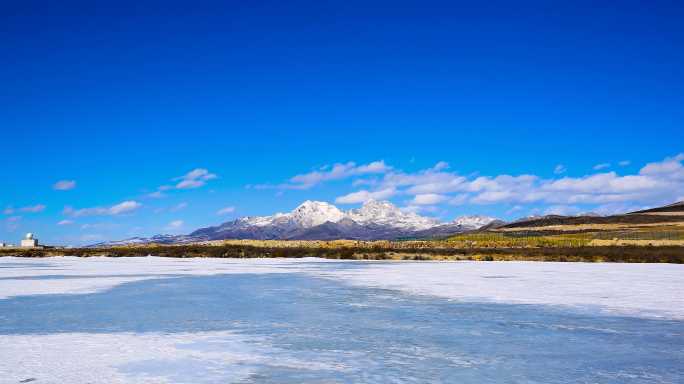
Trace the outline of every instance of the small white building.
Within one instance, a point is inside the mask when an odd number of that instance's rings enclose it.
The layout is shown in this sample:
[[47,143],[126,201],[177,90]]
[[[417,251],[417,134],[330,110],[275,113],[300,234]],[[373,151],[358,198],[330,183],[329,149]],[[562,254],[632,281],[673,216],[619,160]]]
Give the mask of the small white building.
[[24,248],[33,248],[38,247],[38,239],[34,238],[33,234],[31,233],[27,233],[24,239],[21,240],[21,247]]

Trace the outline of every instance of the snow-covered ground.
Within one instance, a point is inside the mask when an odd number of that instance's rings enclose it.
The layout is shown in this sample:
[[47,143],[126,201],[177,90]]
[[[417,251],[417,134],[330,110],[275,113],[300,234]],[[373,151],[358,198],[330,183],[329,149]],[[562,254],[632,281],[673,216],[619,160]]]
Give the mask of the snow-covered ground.
[[16,296],[43,294],[80,294],[93,293],[126,283],[151,279],[185,276],[204,276],[222,274],[248,273],[252,274],[265,273],[291,273],[293,266],[296,270],[302,259],[298,262],[287,259],[223,259],[201,258],[186,259],[151,257],[114,258],[102,257],[79,258],[75,257],[58,257],[35,259],[5,257],[0,259],[0,299]]
[[[684,265],[664,264],[498,262],[343,262],[312,258],[296,259],[216,259],[205,258],[179,259],[151,257],[129,258],[112,258],[98,257],[88,258],[60,257],[40,259],[6,258],[0,258],[0,298],[27,295],[59,293],[76,294],[92,293],[129,282],[168,277],[228,274],[301,273],[313,276],[334,279],[357,286],[393,289],[412,294],[430,295],[457,300],[526,304],[557,305],[602,311],[605,315],[610,313],[657,318],[684,319]],[[346,268],[337,268],[341,264]]]
[[[41,336],[3,335],[0,367],[0,371],[11,372],[11,376],[0,377],[0,383],[17,383],[16,377],[41,383],[48,372],[54,383],[108,383],[112,384],[138,382],[151,384],[173,382],[211,383],[220,381],[235,382],[249,375],[250,371],[244,364],[258,361],[259,355],[251,352],[252,348],[239,337],[228,332],[208,332],[206,333],[146,334],[114,333],[110,334],[62,333]],[[233,366],[231,376],[222,371],[220,376],[211,375],[211,365]],[[222,348],[208,351],[192,347],[201,342],[221,343]],[[149,369],[138,373],[135,368],[150,361],[154,361],[158,375],[149,374]],[[192,365],[202,362],[202,377],[193,377]],[[238,363],[244,366],[240,369]]]
[[374,264],[364,268],[325,272],[330,276],[358,286],[394,289],[413,294],[429,295],[457,300],[484,302],[554,305],[597,311],[607,314],[627,315],[652,318],[684,319],[684,265],[662,264],[501,262],[418,262],[414,263],[390,263]]
[[[25,382],[87,384],[113,383],[320,382],[525,382],[676,383],[682,376],[681,321],[684,317],[684,266],[667,264],[602,264],[503,262],[351,262],[314,259],[252,259],[84,258],[64,257],[33,259],[0,257],[0,384]],[[480,304],[454,306],[442,298],[454,301],[558,306],[562,311],[545,311],[543,307],[496,306]],[[395,291],[385,292],[357,288],[381,288]],[[202,279],[178,279],[190,276],[207,276]],[[575,311],[591,315],[572,316]],[[74,295],[51,297],[46,294]]]

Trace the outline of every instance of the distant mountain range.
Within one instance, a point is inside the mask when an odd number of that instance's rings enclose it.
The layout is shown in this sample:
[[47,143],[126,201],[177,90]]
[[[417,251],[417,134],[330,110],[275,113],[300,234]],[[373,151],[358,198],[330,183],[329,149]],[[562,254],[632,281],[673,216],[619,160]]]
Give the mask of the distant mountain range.
[[158,244],[181,244],[214,240],[237,239],[280,240],[333,240],[340,239],[363,240],[389,240],[405,238],[426,238],[445,237],[466,231],[508,229],[587,224],[664,224],[684,221],[684,201],[660,207],[623,214],[601,216],[594,213],[587,213],[574,216],[551,215],[525,217],[509,223],[487,216],[462,216],[450,222],[441,222],[436,219],[422,216],[415,213],[403,211],[389,202],[370,200],[357,209],[342,211],[333,205],[325,202],[313,201],[306,201],[289,213],[280,213],[270,216],[253,216],[239,218],[216,226],[199,229],[187,235],[158,235],[147,238],[136,237],[123,240],[95,244],[91,247],[157,243]]
[[594,213],[588,213],[575,216],[550,215],[544,216],[535,216],[523,218],[510,223],[492,223],[487,227],[501,228],[506,229],[556,226],[567,225],[586,225],[593,224],[597,225],[614,224],[664,224],[684,222],[684,202],[678,202],[676,203],[654,208],[626,213],[606,216],[601,216]]
[[287,240],[331,240],[340,239],[373,240],[409,238],[426,238],[449,235],[479,228],[494,222],[496,219],[485,216],[462,216],[450,222],[442,222],[410,212],[405,212],[387,201],[370,200],[361,207],[344,212],[328,202],[306,201],[289,213],[280,213],[270,216],[253,216],[239,218],[216,226],[199,229],[187,235],[159,235],[148,238],[137,237],[124,240],[96,244],[92,246],[109,246],[153,243],[168,244],[230,239]]

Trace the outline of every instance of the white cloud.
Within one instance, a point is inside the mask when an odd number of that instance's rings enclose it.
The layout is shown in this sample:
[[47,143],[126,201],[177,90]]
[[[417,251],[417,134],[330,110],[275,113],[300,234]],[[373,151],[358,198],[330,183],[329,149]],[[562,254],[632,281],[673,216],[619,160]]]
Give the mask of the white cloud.
[[331,167],[327,166],[322,167],[315,171],[303,174],[296,175],[289,179],[287,183],[276,185],[263,184],[253,186],[258,189],[268,189],[272,188],[285,189],[298,189],[302,190],[309,189],[319,184],[327,181],[340,180],[356,176],[387,173],[391,168],[382,160],[381,160],[362,165],[358,165],[354,162],[340,163],[335,164]]
[[654,176],[667,176],[674,179],[680,180],[684,180],[684,167],[681,162],[684,161],[684,153],[681,153],[673,157],[664,159],[663,161],[650,163],[643,167],[639,172],[641,175]]
[[558,164],[554,169],[554,174],[562,174],[566,172],[567,170],[565,166],[561,164]]
[[208,181],[215,179],[218,177],[215,173],[210,173],[206,168],[196,168],[181,176],[170,179],[174,182],[172,186],[167,184],[159,186],[156,191],[144,195],[148,198],[159,199],[167,196],[165,192],[173,190],[183,190],[199,188],[207,184]]
[[[414,172],[405,172],[394,168],[381,161],[362,166],[352,163],[338,164],[294,177],[286,184],[279,186],[254,186],[259,188],[306,189],[328,180],[350,178],[352,186],[358,187],[367,185],[368,187],[336,198],[336,203],[345,204],[362,203],[371,199],[383,200],[396,196],[409,196],[405,210],[416,211],[444,204],[458,205],[465,204],[509,204],[518,207],[508,213],[520,210],[527,204],[536,204],[540,207],[538,213],[543,213],[545,205],[555,212],[569,213],[581,205],[582,211],[595,211],[599,208],[606,210],[629,206],[653,206],[681,199],[684,188],[684,153],[660,161],[647,164],[637,174],[619,175],[615,172],[596,172],[581,177],[559,176],[544,178],[531,174],[482,176],[476,174],[464,176],[449,170],[447,162],[439,162],[432,167]],[[566,172],[565,165],[559,164],[554,171],[557,175]],[[608,168],[607,164],[597,164],[596,170]],[[372,177],[368,177],[368,172],[378,172]],[[624,166],[628,162],[622,161],[620,165]]]
[[184,222],[183,220],[174,220],[170,222],[169,222],[165,229],[171,230],[175,230],[179,229],[183,226]]
[[622,166],[622,167],[630,165],[632,163],[628,160],[623,160],[618,163],[618,165]]
[[33,206],[28,206],[20,208],[19,210],[22,212],[36,213],[41,212],[45,210],[46,206],[42,204],[38,204]]
[[380,190],[372,191],[362,190],[338,197],[335,201],[340,204],[352,204],[361,203],[365,202],[369,200],[383,200],[389,198],[395,194],[395,189],[391,187]]
[[157,190],[162,191],[167,190],[172,188],[179,189],[192,189],[201,187],[205,185],[207,181],[212,180],[217,178],[217,175],[210,173],[207,169],[201,168],[197,168],[193,170],[182,176],[174,178],[173,181],[177,182],[175,186],[171,187],[167,185],[160,186]]
[[125,201],[110,207],[97,207],[77,209],[67,206],[63,211],[64,214],[74,217],[92,216],[117,215],[131,212],[140,208],[143,205],[135,201]]
[[[495,204],[502,203],[519,204],[538,203],[556,206],[597,205],[632,203],[638,205],[656,205],[674,201],[681,196],[684,186],[684,153],[661,161],[647,164],[638,174],[620,175],[614,172],[595,173],[580,177],[562,177],[543,179],[534,175],[462,176],[452,172],[443,171],[444,166],[434,167],[412,173],[393,170],[389,171],[375,183],[376,191],[390,191],[385,198],[397,195],[410,195],[413,199],[409,205],[414,206],[446,203],[451,204]],[[338,198],[336,202],[347,203],[359,203],[375,197],[367,190],[361,190]]]
[[463,193],[462,194],[458,194],[450,198],[451,199],[447,202],[451,205],[462,205],[466,203],[470,196],[470,195]]
[[13,207],[9,206],[3,210],[3,214],[6,215],[12,215],[15,211],[15,209]]
[[124,213],[130,212],[139,208],[143,205],[135,201],[125,201],[113,206],[108,209],[110,215],[118,215]]
[[[381,183],[384,186],[390,186],[398,188],[402,187],[406,187],[405,193],[413,195],[431,193],[445,193],[461,191],[465,190],[465,183],[467,179],[454,173],[437,170],[433,167],[415,173],[391,172],[385,175]],[[436,168],[444,169],[441,166]]]
[[176,184],[176,189],[193,189],[201,187],[205,185],[207,183],[203,180],[183,180]]
[[638,176],[632,175],[620,177],[614,172],[596,174],[579,178],[570,178],[568,177],[550,182],[542,188],[552,191],[577,192],[586,192],[590,193],[599,192],[603,194],[608,193],[620,193],[639,190],[657,188],[660,180],[643,176]]
[[545,215],[561,215],[566,216],[575,215],[582,211],[580,208],[574,206],[564,205],[554,205],[547,208],[544,212]]
[[162,198],[167,196],[161,191],[160,190],[147,194],[147,198],[148,197],[157,199]]
[[436,171],[439,171],[447,169],[450,167],[449,163],[444,161],[440,161],[434,165],[432,169]]
[[76,181],[72,180],[60,180],[53,185],[53,189],[58,190],[70,190],[75,188],[76,186]]
[[218,210],[216,213],[218,215],[225,215],[230,214],[235,212],[235,207],[233,206],[229,206]]
[[425,212],[434,213],[438,211],[440,209],[436,206],[430,205],[413,205],[409,205],[404,207],[399,208],[404,212],[411,213],[418,213]]
[[58,222],[58,223],[56,224],[61,226],[74,224],[74,221],[65,219]]
[[597,163],[594,167],[593,165],[593,170],[600,170],[605,169],[610,167],[612,165],[609,163],[602,163],[598,164]]
[[447,200],[447,196],[433,193],[427,194],[421,194],[414,196],[413,200],[411,201],[411,205],[432,205],[440,203]]

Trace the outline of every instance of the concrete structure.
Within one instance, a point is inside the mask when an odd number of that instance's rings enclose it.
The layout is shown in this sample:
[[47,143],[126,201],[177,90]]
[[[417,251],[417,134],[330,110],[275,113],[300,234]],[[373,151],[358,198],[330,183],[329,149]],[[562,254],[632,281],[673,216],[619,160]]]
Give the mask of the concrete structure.
[[24,248],[33,248],[38,247],[38,239],[34,238],[32,233],[27,233],[24,239],[21,240],[21,247]]

